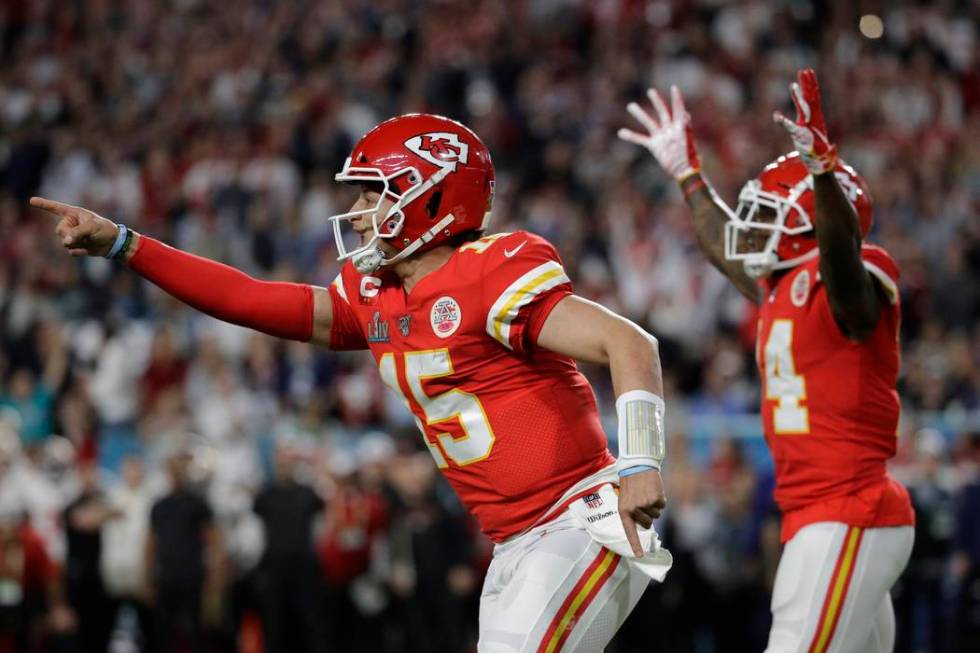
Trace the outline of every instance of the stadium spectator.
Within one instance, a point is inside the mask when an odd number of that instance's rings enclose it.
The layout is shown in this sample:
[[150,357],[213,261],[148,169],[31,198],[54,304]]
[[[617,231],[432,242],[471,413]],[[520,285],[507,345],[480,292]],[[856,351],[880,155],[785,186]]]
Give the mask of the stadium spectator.
[[953,543],[953,554],[952,567],[957,589],[955,623],[955,649],[958,653],[975,650],[980,644],[980,562],[980,523],[975,516],[980,513],[980,433],[972,433],[965,440],[966,449],[965,453],[968,476],[962,490],[957,509],[955,533]]
[[389,582],[394,600],[391,611],[397,622],[391,634],[397,642],[396,650],[409,650],[424,653],[446,653],[463,650],[468,637],[467,628],[476,625],[469,622],[465,611],[466,601],[480,586],[474,570],[474,547],[469,518],[428,460],[428,453],[401,454],[392,466],[390,478],[394,492],[389,540],[390,560]]
[[335,452],[330,456],[329,473],[334,482],[327,508],[325,523],[317,544],[317,551],[326,586],[326,620],[331,626],[331,649],[340,652],[368,650],[383,650],[383,625],[379,616],[388,603],[388,597],[379,577],[379,549],[386,536],[389,517],[387,503],[370,479],[363,478],[370,472],[358,467],[359,463],[366,468],[372,461],[343,452]]
[[903,631],[896,635],[896,650],[909,652],[924,649],[938,651],[947,650],[949,624],[943,601],[944,584],[954,532],[956,507],[954,497],[955,480],[943,464],[947,460],[945,438],[935,429],[922,429],[915,434],[915,476],[908,485],[917,516],[915,542],[908,570],[899,588],[896,604],[897,622],[903,626]]
[[169,492],[153,504],[150,514],[150,524],[145,553],[145,568],[148,575],[146,592],[154,609],[154,631],[157,641],[156,649],[162,653],[183,650],[206,651],[203,617],[205,592],[216,588],[220,581],[220,536],[213,522],[211,509],[193,488],[190,475],[191,455],[186,451],[178,451],[166,460],[170,486]]
[[42,325],[41,335],[36,339],[43,359],[43,373],[39,378],[30,367],[17,368],[11,372],[6,392],[0,396],[0,409],[11,409],[21,421],[19,430],[24,446],[29,447],[39,444],[53,432],[53,410],[57,393],[65,376],[68,363],[68,352],[63,343],[58,341],[59,336],[54,325]]
[[324,627],[322,586],[314,548],[314,524],[324,507],[323,499],[308,485],[299,480],[299,451],[293,446],[281,443],[275,453],[275,476],[255,497],[254,510],[264,524],[266,546],[257,571],[258,594],[262,607],[265,650],[270,652],[287,651],[302,651],[319,652],[327,650],[327,633]]
[[62,646],[70,641],[65,635],[77,625],[76,616],[64,599],[57,567],[46,553],[43,544],[24,518],[24,512],[16,496],[9,493],[0,496],[0,553],[0,583],[4,588],[0,601],[0,651],[39,650],[45,643],[54,644],[60,637]]
[[63,518],[67,546],[64,577],[67,599],[77,617],[77,642],[80,649],[87,651],[101,651],[107,649],[112,629],[114,612],[102,580],[100,564],[102,552],[101,528],[111,519],[118,516],[100,487],[99,470],[90,460],[79,466],[80,491],[77,497],[67,505]]
[[102,525],[100,567],[103,585],[109,598],[111,615],[110,624],[116,623],[120,610],[130,607],[137,617],[141,639],[147,647],[152,640],[152,622],[144,591],[144,553],[149,530],[149,519],[154,497],[145,475],[144,463],[139,456],[131,455],[122,460],[120,481],[108,487],[106,494],[106,502],[113,512],[113,517]]

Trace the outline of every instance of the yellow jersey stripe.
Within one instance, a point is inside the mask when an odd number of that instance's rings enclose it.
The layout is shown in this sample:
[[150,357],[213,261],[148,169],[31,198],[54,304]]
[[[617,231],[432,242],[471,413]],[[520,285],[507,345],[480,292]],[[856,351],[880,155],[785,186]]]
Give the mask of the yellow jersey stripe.
[[486,328],[488,334],[509,348],[510,325],[522,307],[530,303],[536,295],[570,281],[561,266],[553,260],[538,266],[512,283],[495,301],[488,314]]
[[495,326],[496,336],[499,341],[502,337],[502,328],[505,323],[509,324],[516,315],[517,311],[520,307],[529,303],[531,298],[539,292],[538,287],[544,285],[546,282],[559,276],[565,276],[561,269],[548,271],[523,287],[514,292],[509,300],[499,312],[495,318]]

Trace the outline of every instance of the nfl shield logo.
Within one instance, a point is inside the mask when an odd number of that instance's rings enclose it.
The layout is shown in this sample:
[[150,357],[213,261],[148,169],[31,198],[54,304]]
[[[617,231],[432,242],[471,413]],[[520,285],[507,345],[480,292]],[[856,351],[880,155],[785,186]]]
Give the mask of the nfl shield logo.
[[403,337],[407,337],[409,335],[411,323],[411,315],[405,315],[398,318],[398,325],[399,331]]
[[589,509],[595,509],[603,505],[602,499],[598,493],[594,493],[583,496],[583,500],[586,504]]

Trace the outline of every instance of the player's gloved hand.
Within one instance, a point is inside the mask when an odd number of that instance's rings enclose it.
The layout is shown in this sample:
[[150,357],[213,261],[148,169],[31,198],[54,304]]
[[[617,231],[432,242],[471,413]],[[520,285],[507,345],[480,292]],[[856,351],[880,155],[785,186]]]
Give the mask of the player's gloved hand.
[[666,497],[662,477],[657,469],[648,470],[620,478],[619,513],[625,529],[628,540],[636,556],[641,558],[644,554],[637,531],[637,525],[646,528],[651,528],[654,519],[658,518],[666,506]]
[[105,256],[111,249],[119,232],[119,227],[113,222],[86,209],[34,196],[30,201],[31,206],[50,212],[59,218],[55,231],[72,256]]
[[643,146],[651,152],[661,166],[679,183],[700,170],[700,162],[695,148],[690,118],[679,90],[676,86],[671,86],[671,109],[669,110],[657,91],[649,88],[647,94],[657,114],[656,119],[634,102],[627,105],[628,111],[649,133],[643,134],[624,128],[618,131],[618,137],[623,140]]
[[811,174],[821,174],[834,170],[837,162],[837,148],[829,139],[822,107],[819,87],[815,73],[812,69],[799,70],[797,76],[798,81],[790,85],[791,96],[796,109],[796,122],[791,121],[778,111],[774,112],[773,119],[787,129],[793,141],[795,147]]

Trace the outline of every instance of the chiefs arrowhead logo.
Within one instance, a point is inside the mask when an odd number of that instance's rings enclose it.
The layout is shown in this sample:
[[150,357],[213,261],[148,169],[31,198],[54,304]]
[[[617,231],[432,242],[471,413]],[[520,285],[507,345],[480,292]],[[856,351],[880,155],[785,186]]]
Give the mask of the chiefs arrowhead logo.
[[468,156],[468,145],[460,140],[457,134],[450,132],[432,132],[412,137],[404,143],[407,148],[425,160],[437,166],[455,171],[458,163],[466,164]]

